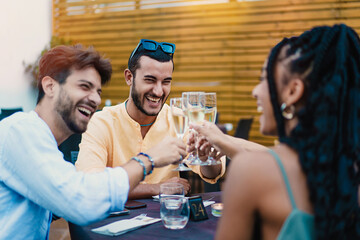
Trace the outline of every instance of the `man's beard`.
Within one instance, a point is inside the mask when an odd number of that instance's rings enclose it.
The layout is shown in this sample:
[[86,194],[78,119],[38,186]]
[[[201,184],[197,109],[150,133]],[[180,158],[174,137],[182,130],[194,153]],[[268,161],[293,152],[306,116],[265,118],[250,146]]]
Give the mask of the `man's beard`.
[[86,131],[87,124],[84,128],[76,124],[75,121],[74,110],[76,110],[76,106],[69,96],[63,88],[60,88],[59,98],[58,99],[56,105],[56,112],[60,115],[67,126],[72,132],[77,133],[82,133]]
[[[134,103],[137,108],[143,113],[148,116],[157,116],[158,114],[161,110],[164,104],[165,103],[167,98],[166,97],[165,102],[164,100],[160,109],[157,113],[150,113],[146,111],[143,107],[141,103],[140,95],[136,90],[135,81],[134,79],[133,84],[131,90],[131,96]],[[164,96],[163,95],[162,98],[160,100],[161,102],[164,98]],[[144,97],[145,99],[145,94]]]

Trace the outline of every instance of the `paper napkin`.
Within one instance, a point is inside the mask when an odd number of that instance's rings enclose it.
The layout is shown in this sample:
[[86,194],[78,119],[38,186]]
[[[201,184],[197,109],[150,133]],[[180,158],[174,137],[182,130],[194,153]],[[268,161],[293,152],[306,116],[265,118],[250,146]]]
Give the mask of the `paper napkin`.
[[203,200],[204,207],[210,206],[211,205],[215,203],[215,201],[213,201],[205,200],[204,202]]
[[105,235],[112,236],[117,236],[133,230],[137,229],[141,227],[161,221],[161,218],[156,218],[148,217],[144,214],[139,215],[133,218],[117,221],[110,224],[104,225],[104,226],[92,229],[93,232]]

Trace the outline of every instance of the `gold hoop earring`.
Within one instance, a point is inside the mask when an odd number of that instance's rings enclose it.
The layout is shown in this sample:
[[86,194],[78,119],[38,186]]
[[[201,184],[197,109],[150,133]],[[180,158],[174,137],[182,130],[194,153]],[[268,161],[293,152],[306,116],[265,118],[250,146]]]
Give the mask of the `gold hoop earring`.
[[[282,103],[281,108],[282,115],[285,119],[290,120],[294,118],[295,113],[295,109],[294,105],[292,105],[288,107],[286,103]],[[287,109],[289,110],[286,110]]]

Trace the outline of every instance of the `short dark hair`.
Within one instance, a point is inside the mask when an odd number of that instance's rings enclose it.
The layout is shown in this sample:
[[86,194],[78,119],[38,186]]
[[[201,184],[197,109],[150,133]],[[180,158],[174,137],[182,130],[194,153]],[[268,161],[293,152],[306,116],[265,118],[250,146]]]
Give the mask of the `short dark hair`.
[[[131,72],[135,79],[136,70],[141,67],[140,66],[140,62],[139,61],[142,56],[147,56],[151,58],[160,62],[166,62],[171,61],[173,64],[173,71],[174,69],[173,55],[171,54],[166,53],[160,48],[162,47],[158,47],[156,51],[153,51],[145,50],[142,45],[140,45],[137,50],[131,58],[131,53],[128,62],[128,68]],[[135,51],[135,50],[136,49],[132,50]]]
[[71,73],[73,69],[79,70],[84,69],[90,67],[94,67],[99,74],[101,78],[101,84],[104,85],[110,80],[112,72],[112,68],[111,64],[109,60],[101,56],[93,47],[85,48],[81,44],[77,44],[73,46],[67,46],[61,45],[53,48],[48,51],[44,54],[40,60],[39,65],[38,83],[37,83],[39,92],[37,102],[38,104],[44,96],[44,91],[41,84],[42,80],[46,75],[54,79],[61,84],[64,84],[66,79]]

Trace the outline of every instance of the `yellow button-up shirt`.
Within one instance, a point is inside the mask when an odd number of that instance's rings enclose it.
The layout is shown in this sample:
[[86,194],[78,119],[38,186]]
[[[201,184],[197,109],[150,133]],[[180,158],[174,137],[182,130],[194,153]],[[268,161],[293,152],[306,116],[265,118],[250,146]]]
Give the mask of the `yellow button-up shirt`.
[[[86,172],[96,172],[104,170],[104,168],[120,166],[126,163],[140,152],[145,152],[149,149],[157,144],[167,136],[177,137],[171,115],[170,107],[165,104],[147,133],[143,139],[141,133],[141,126],[129,116],[126,110],[125,102],[116,106],[106,107],[101,111],[95,113],[88,125],[87,131],[82,136],[82,140],[80,146],[80,150],[76,164],[77,169]],[[177,167],[173,164],[162,168],[155,168],[152,174],[146,176],[144,183],[154,184],[159,183],[168,179],[179,176],[178,172],[171,170]],[[222,159],[222,172],[214,179],[207,179],[201,174],[199,166],[192,166],[193,171],[197,173],[206,181],[210,183],[214,183],[225,173],[225,161]]]

